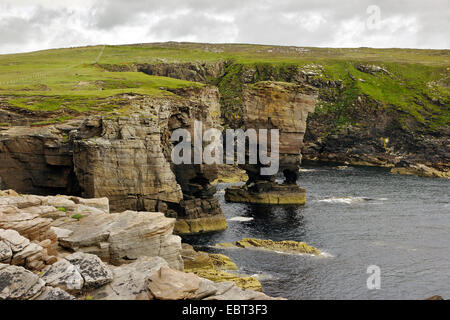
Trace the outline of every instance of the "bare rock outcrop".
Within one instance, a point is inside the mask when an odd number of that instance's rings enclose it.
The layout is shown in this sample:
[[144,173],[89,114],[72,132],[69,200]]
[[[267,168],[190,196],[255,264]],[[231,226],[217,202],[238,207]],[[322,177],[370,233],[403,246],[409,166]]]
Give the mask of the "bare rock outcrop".
[[76,300],[76,298],[72,295],[59,288],[55,288],[50,286],[46,286],[43,291],[35,300]]
[[30,270],[41,270],[47,266],[52,264],[56,261],[56,257],[49,254],[49,246],[53,243],[48,239],[38,243],[34,242],[30,242],[30,240],[20,235],[16,230],[8,229],[9,230],[0,229],[0,263],[9,264],[19,266],[23,266]]
[[58,227],[70,230],[73,232],[70,236],[59,239],[59,244],[65,248],[72,250],[95,254],[105,261],[117,265],[135,260],[141,256],[160,256],[167,260],[170,266],[176,269],[183,269],[183,264],[180,256],[181,244],[181,238],[172,234],[176,219],[165,217],[163,213],[126,211],[122,213],[93,215],[85,217],[77,221],[73,219],[55,221]]
[[146,285],[146,280],[148,276],[154,273],[162,267],[169,267],[166,261],[160,257],[141,257],[133,263],[123,265],[118,267],[110,265],[114,278],[112,282],[100,288],[89,293],[94,299],[109,300],[146,300],[150,298]]
[[108,197],[112,209],[117,212],[129,209],[133,210],[152,211],[167,207],[167,203],[179,203],[183,196],[169,162],[165,157],[161,137],[162,132],[159,125],[158,110],[148,108],[149,112],[111,119],[98,119],[94,121],[85,122],[81,132],[86,131],[90,132],[100,130],[100,136],[86,139],[81,136],[74,141],[74,169],[84,197]]
[[[141,256],[160,256],[167,260],[170,266],[176,269],[183,269],[183,263],[180,255],[181,247],[181,237],[173,235],[175,219],[166,217],[163,213],[126,211],[121,213],[109,214],[109,203],[107,198],[86,199],[68,196],[47,196],[19,195],[11,190],[2,192],[0,199],[0,227],[6,230],[0,229],[0,262],[24,266],[31,270],[39,270],[56,262],[56,255],[60,254],[62,250],[60,246],[73,252],[77,251],[94,254],[107,262],[117,265],[135,260]],[[59,261],[57,267],[61,268],[60,273],[66,273],[67,264]]]
[[43,217],[45,213],[58,212],[56,208],[47,206],[39,197],[33,196],[0,196],[0,228],[7,229],[11,229],[15,230],[23,236],[31,240],[42,241],[48,239],[53,243],[56,243],[57,238],[55,233],[50,229],[50,225],[53,219]]
[[41,278],[49,285],[53,287],[59,288],[67,292],[77,293],[77,292],[81,291],[84,285],[84,280],[82,276],[75,266],[65,259],[61,259],[44,272]]
[[26,300],[35,298],[43,292],[46,283],[35,274],[22,267],[3,264],[0,264],[0,300]]
[[[298,178],[301,161],[301,153],[306,127],[307,114],[315,110],[317,92],[314,88],[304,84],[297,84],[282,82],[259,82],[243,89],[243,128],[248,129],[279,129],[279,171],[283,172],[286,181],[281,185],[275,184],[275,175],[260,175],[261,164],[246,164],[241,166],[247,173],[249,178],[245,186],[228,188],[225,196],[227,201],[272,204],[305,204],[305,190],[297,186],[296,182]],[[271,143],[269,137],[267,143],[269,151]],[[259,136],[260,141],[265,137]]]
[[78,271],[84,279],[84,288],[88,289],[100,287],[112,281],[113,275],[110,269],[102,262],[98,256],[91,254],[84,253],[80,252],[75,253],[65,257],[65,259],[75,266]]
[[252,300],[269,300],[280,299],[269,297],[263,293],[251,290],[243,290],[235,285],[233,282],[225,282],[215,283],[209,280],[199,277],[192,273],[186,273],[171,269],[167,267],[161,267],[158,271],[148,277],[147,282],[148,291],[153,299],[164,300]]
[[206,63],[194,63],[190,62],[186,63],[165,63],[143,64],[136,65],[137,71],[140,71],[150,75],[164,76],[179,79],[197,82],[207,83],[211,79],[219,77],[225,67],[225,63],[221,61],[216,62]]
[[[178,170],[170,158],[173,144],[170,140],[171,131],[181,128],[189,130],[193,127],[194,120],[203,121],[205,128],[219,126],[219,94],[217,88],[206,86],[197,86],[192,88],[177,89],[174,95],[168,94],[163,97],[152,97],[135,94],[122,94],[119,99],[126,102],[122,110],[108,115],[93,115],[68,121],[67,123],[37,127],[13,127],[0,133],[0,188],[13,188],[22,193],[49,194],[68,194],[90,198],[107,197],[112,211],[119,212],[126,210],[147,211],[158,211],[182,221],[183,228],[176,228],[182,232],[192,233],[206,231],[223,230],[226,226],[225,219],[218,203],[213,196],[215,189],[209,182],[217,177],[213,174],[203,175],[204,170],[191,165]],[[192,189],[193,181],[203,181],[200,194]],[[48,212],[47,217],[56,218],[52,214],[63,215],[57,212]],[[191,201],[200,199],[200,204]],[[191,210],[191,206],[196,206],[196,210]],[[207,169],[211,174],[215,171]]]
[[9,129],[0,133],[0,189],[5,188],[10,188],[24,193],[43,194],[59,193],[74,194],[76,186],[75,180],[72,170],[72,151],[69,142],[65,137],[67,137],[67,131],[61,127],[57,126],[36,127],[14,126]]

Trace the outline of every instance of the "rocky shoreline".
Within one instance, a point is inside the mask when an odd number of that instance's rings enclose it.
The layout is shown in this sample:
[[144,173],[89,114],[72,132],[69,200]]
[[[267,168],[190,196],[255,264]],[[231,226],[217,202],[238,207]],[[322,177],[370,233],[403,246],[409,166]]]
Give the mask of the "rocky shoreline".
[[[182,242],[179,236],[226,230],[227,222],[215,194],[217,183],[246,181],[244,185],[234,186],[225,190],[225,200],[232,202],[305,205],[307,191],[297,184],[301,179],[301,160],[350,165],[378,166],[390,168],[392,173],[444,178],[450,178],[448,108],[448,68],[423,65],[419,71],[413,63],[407,67],[420,73],[428,82],[417,81],[397,63],[375,64],[362,57],[363,62],[336,60],[321,59],[314,63],[282,54],[279,63],[263,59],[259,48],[251,54],[258,58],[241,59],[232,56],[241,49],[226,45],[223,50],[230,50],[225,60],[220,55],[207,62],[181,61],[135,62],[122,55],[109,57],[118,63],[90,64],[81,61],[74,74],[60,76],[65,90],[50,83],[27,87],[5,87],[0,95],[0,191],[0,230],[0,299],[272,299],[260,291],[262,286],[256,278],[236,273],[236,265],[225,256],[198,252]],[[202,122],[202,129],[277,129],[280,135],[279,172],[285,179],[278,185],[275,174],[263,175],[259,172],[269,164],[175,164],[171,156],[175,144],[170,137],[175,130],[184,129],[193,136],[196,120]],[[257,239],[243,239],[221,247],[273,250],[291,254],[320,254],[319,250],[303,243]],[[92,78],[80,80],[80,73],[93,74]],[[53,65],[44,65],[42,69],[52,71]]]
[[262,293],[260,285],[256,278],[224,272],[238,267],[226,256],[197,252],[190,246],[181,244],[181,237],[172,234],[176,219],[165,217],[163,213],[126,211],[121,213],[110,213],[108,198],[87,199],[67,196],[40,196],[19,194],[12,190],[0,191],[0,300],[18,299],[53,300],[88,300],[92,299],[109,300],[146,300],[150,299],[169,300],[187,299],[202,300],[251,300],[274,299]]
[[35,127],[20,125],[40,113],[16,116],[17,125],[5,130],[0,130],[0,187],[13,189],[23,193],[48,195],[53,194],[67,194],[90,198],[107,197],[113,210],[117,212],[127,210],[160,212],[177,219],[176,231],[180,234],[187,234],[222,230],[226,228],[226,222],[218,202],[214,197],[215,189],[211,182],[217,178],[217,170],[215,165],[186,165],[174,166],[171,159],[171,152],[173,145],[170,140],[171,132],[181,128],[192,131],[194,120],[203,121],[204,129],[218,127],[217,110],[219,96],[216,88],[206,87],[185,89],[177,96],[160,97],[154,98],[141,95],[123,95],[125,111],[108,116],[100,115],[88,115],[59,124]]

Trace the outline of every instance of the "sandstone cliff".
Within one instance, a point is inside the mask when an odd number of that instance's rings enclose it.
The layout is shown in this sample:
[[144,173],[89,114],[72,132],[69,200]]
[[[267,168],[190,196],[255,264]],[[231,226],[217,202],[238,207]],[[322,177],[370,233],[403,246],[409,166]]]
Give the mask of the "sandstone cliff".
[[217,171],[214,165],[190,165],[174,166],[169,157],[173,146],[170,137],[172,131],[182,127],[192,132],[194,120],[203,121],[205,128],[218,126],[218,104],[219,95],[217,89],[206,86],[202,88],[178,89],[179,96],[154,97],[130,94],[120,96],[121,100],[126,102],[120,111],[107,115],[90,115],[71,120],[64,124],[51,125],[39,127],[16,126],[4,131],[0,132],[0,186],[15,189],[23,193],[49,194],[62,193],[87,197],[108,197],[113,212],[128,210],[164,212],[168,216],[180,219],[175,230],[180,233],[193,233],[226,229],[226,223],[217,200],[213,196],[216,189],[209,183],[217,178]]
[[[380,50],[367,48],[343,49],[286,47],[245,45],[179,44],[147,44],[148,51],[155,53],[155,61],[146,64],[149,74],[165,75],[180,79],[189,79],[217,85],[221,94],[221,113],[225,126],[242,127],[244,123],[245,88],[261,81],[275,81],[310,85],[318,89],[318,104],[316,110],[309,116],[305,136],[305,146],[302,151],[305,160],[377,166],[396,167],[393,172],[449,177],[449,162],[449,85],[448,50],[426,50],[398,49]],[[176,56],[169,55],[162,57],[157,54],[157,50],[175,50],[186,62],[177,61]],[[208,62],[194,62],[199,52],[204,54]],[[139,63],[130,63],[136,70]]]

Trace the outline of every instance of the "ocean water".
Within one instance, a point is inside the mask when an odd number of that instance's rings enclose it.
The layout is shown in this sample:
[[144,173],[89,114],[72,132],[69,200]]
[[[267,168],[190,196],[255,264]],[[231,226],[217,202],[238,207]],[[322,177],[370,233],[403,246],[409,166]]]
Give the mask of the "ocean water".
[[[329,166],[304,166],[298,184],[307,189],[307,204],[303,206],[273,206],[227,203],[224,199],[224,189],[228,184],[219,184],[217,195],[228,222],[228,229],[223,232],[187,237],[183,240],[203,250],[224,253],[237,263],[241,272],[259,277],[266,294],[294,299],[423,299],[437,294],[450,299],[450,181],[445,179],[392,175],[384,168],[354,167],[340,168]],[[327,253],[323,256],[291,255],[258,250],[238,249],[213,249],[215,243],[236,241],[244,237],[250,237],[263,239],[304,241]],[[367,268],[373,264],[380,268],[381,289],[368,289],[367,284],[368,275]]]

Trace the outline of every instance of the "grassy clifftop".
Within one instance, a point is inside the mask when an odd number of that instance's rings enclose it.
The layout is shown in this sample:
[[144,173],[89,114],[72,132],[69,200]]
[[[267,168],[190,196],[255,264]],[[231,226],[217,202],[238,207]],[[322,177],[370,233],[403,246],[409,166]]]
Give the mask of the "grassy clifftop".
[[311,83],[320,87],[320,103],[316,112],[330,114],[338,125],[357,125],[357,120],[354,116],[359,101],[363,96],[379,107],[394,111],[399,118],[399,125],[406,130],[418,130],[426,132],[437,132],[448,126],[450,119],[450,50],[380,49],[361,48],[347,49],[285,47],[260,45],[234,44],[157,43],[119,46],[99,46],[49,50],[22,54],[0,55],[0,106],[9,106],[37,111],[51,111],[67,108],[76,113],[92,111],[109,112],[119,107],[121,103],[110,98],[122,93],[135,93],[153,95],[172,95],[164,88],[177,88],[199,84],[188,81],[133,72],[137,64],[167,64],[223,62],[223,69],[218,77],[211,77],[204,81],[218,86],[221,92],[224,118],[233,121],[239,116],[242,86],[262,80],[295,81],[300,72]]

